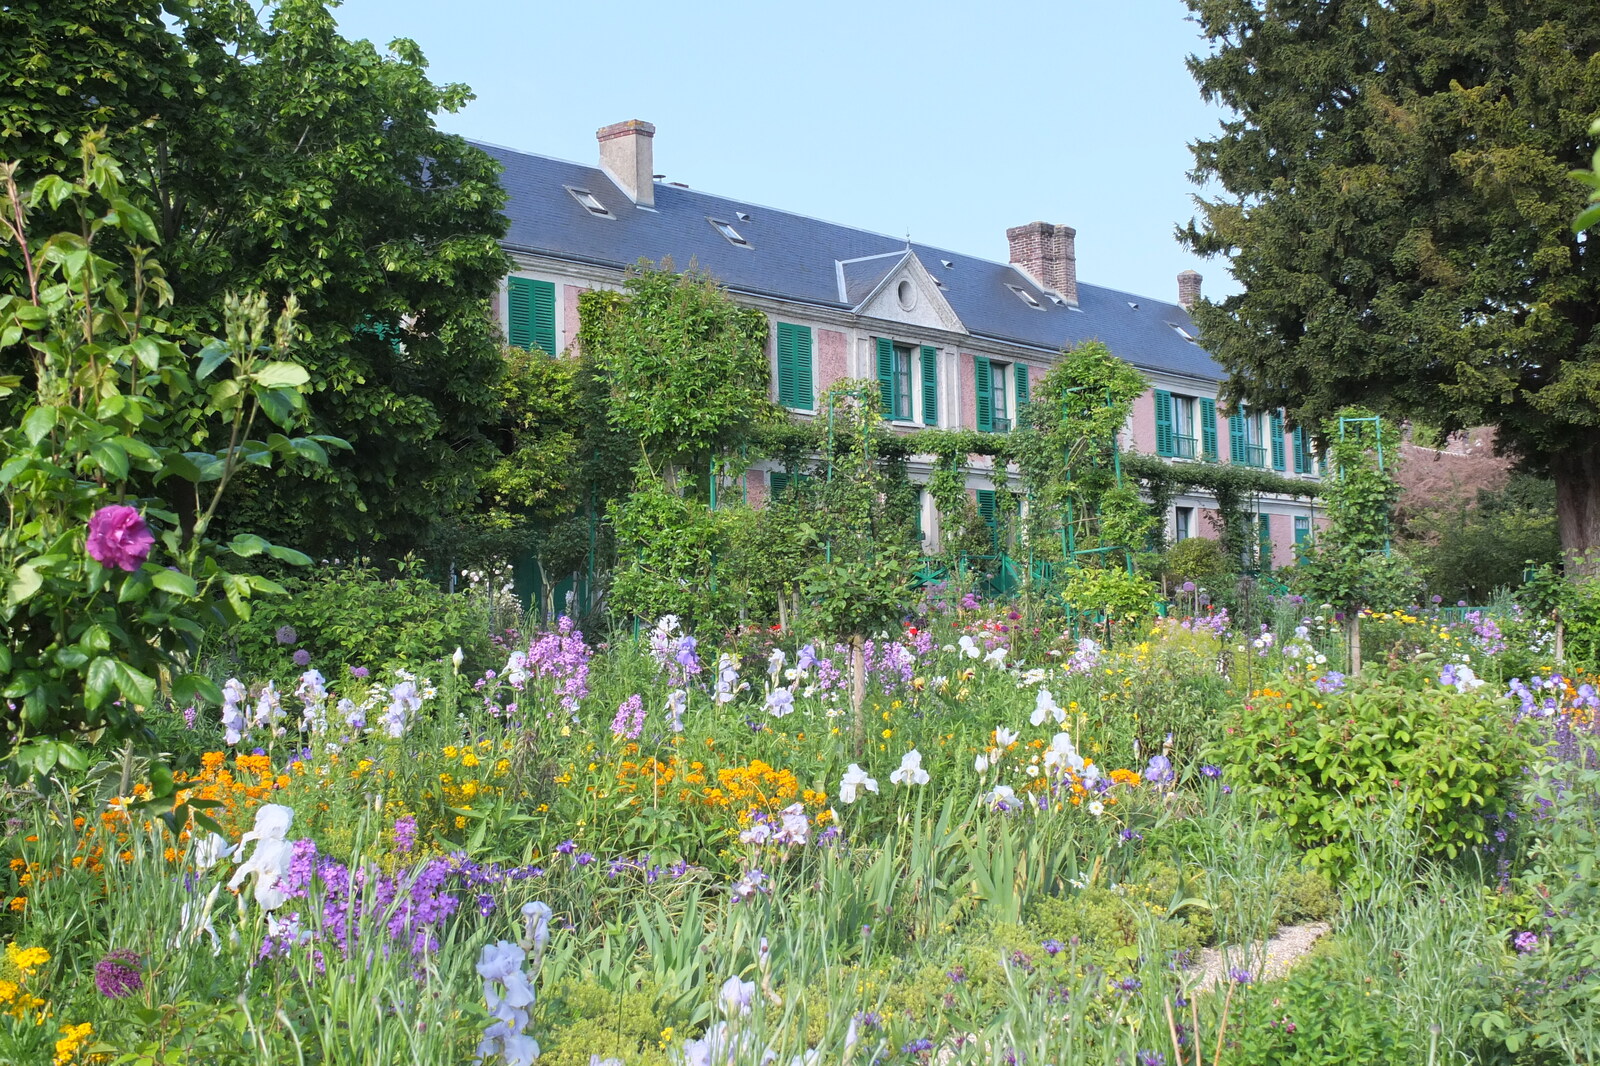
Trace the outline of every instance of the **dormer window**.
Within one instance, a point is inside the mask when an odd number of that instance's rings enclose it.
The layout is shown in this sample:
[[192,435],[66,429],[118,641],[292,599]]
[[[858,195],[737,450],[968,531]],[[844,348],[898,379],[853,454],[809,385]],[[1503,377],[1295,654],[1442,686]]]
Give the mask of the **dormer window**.
[[614,218],[610,211],[587,189],[567,186],[565,188],[582,207],[592,215],[607,218]]
[[1043,306],[1028,290],[1016,285],[1008,285],[1007,287],[1020,299],[1031,308],[1043,310]]
[[737,229],[729,222],[713,218],[708,218],[709,222],[717,232],[734,245],[742,247],[751,247],[750,242],[739,233]]

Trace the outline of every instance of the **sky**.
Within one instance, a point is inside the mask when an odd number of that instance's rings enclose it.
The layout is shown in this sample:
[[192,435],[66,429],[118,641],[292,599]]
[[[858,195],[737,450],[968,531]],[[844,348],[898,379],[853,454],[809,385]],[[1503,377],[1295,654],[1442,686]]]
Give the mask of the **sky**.
[[813,0],[796,4],[694,0],[655,3],[528,0],[346,0],[336,11],[343,34],[380,44],[405,36],[421,45],[434,81],[467,83],[477,98],[438,123],[450,133],[586,164],[597,160],[596,129],[635,117],[655,124],[655,171],[693,188],[1000,261],[1007,260],[1006,228],[1038,220],[1076,227],[1078,274],[1084,282],[1175,301],[1177,273],[1191,268],[1203,273],[1209,297],[1237,291],[1223,260],[1200,260],[1177,244],[1172,231],[1195,214],[1189,142],[1215,134],[1223,111],[1201,101],[1184,59],[1205,47],[1181,0],[1063,0],[993,4]]

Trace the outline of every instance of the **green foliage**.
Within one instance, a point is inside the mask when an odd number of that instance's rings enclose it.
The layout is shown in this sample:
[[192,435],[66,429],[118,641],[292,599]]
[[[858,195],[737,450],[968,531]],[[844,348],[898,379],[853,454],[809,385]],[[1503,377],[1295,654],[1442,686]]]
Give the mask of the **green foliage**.
[[1064,585],[1061,597],[1071,609],[1086,613],[1103,612],[1109,620],[1135,622],[1148,616],[1153,609],[1158,590],[1152,580],[1137,573],[1131,574],[1121,567],[1109,565],[1072,570]]
[[1207,537],[1192,536],[1172,546],[1166,553],[1164,569],[1170,585],[1180,585],[1186,581],[1192,581],[1198,586],[1216,589],[1233,582],[1237,575],[1237,563],[1224,552],[1221,542]]
[[669,1023],[662,1012],[655,989],[649,982],[641,989],[609,991],[591,982],[566,979],[547,992],[540,1005],[541,1060],[552,1066],[591,1066],[591,1056],[614,1058],[644,1066],[664,1066],[668,1059],[661,1049],[662,1033]]
[[[0,487],[10,520],[0,536],[1,689],[6,700],[4,749],[8,770],[46,774],[58,764],[83,769],[88,759],[76,741],[143,735],[142,713],[164,695],[181,704],[215,702],[221,697],[213,682],[192,670],[204,620],[214,612],[247,619],[256,593],[283,591],[274,581],[228,568],[258,555],[301,564],[306,557],[252,534],[236,534],[225,547],[207,535],[224,493],[240,469],[299,457],[322,463],[332,438],[289,437],[302,412],[306,370],[288,358],[297,331],[294,302],[269,326],[265,298],[229,299],[224,312],[227,340],[186,340],[156,313],[171,295],[159,264],[144,251],[135,251],[128,281],[119,265],[101,254],[129,241],[154,239],[151,217],[126,196],[117,164],[92,136],[82,143],[80,176],[73,182],[48,174],[25,195],[15,184],[16,165],[3,168],[6,222],[12,253],[26,265],[19,291],[0,296],[0,347],[23,353],[31,362],[34,390],[18,390],[19,418],[0,428]],[[139,508],[158,545],[149,557],[104,564],[87,554],[90,517],[112,503]],[[79,214],[75,230],[40,239],[28,231],[29,215],[43,204]],[[190,429],[200,422],[223,427],[221,450],[200,450],[191,442]],[[160,491],[183,503],[171,511],[150,497]],[[0,396],[18,388],[20,376],[0,380]]]
[[1029,430],[1019,433],[1012,447],[1030,501],[1028,541],[1039,551],[1056,551],[1057,533],[1071,513],[1076,551],[1116,546],[1143,552],[1157,523],[1153,512],[1132,485],[1119,483],[1115,441],[1131,412],[1133,401],[1148,388],[1142,373],[1112,354],[1102,342],[1090,342],[1065,351],[1034,388],[1034,399],[1022,416]]
[[1195,869],[1180,870],[1169,863],[1155,863],[1135,879],[1111,886],[1095,883],[1066,897],[1041,897],[1029,910],[1027,926],[1042,939],[1054,939],[1079,947],[1078,961],[1105,967],[1125,966],[1151,946],[1151,935],[1164,960],[1179,952],[1197,953],[1198,947],[1214,942],[1216,932],[1212,903],[1204,898],[1204,873]]
[[[149,206],[147,243],[160,239],[173,298],[166,312],[176,334],[219,332],[224,294],[259,291],[298,298],[303,339],[296,353],[312,378],[306,401],[311,426],[357,444],[322,470],[253,471],[241,479],[219,521],[332,556],[381,542],[395,555],[426,541],[436,521],[474,505],[480,473],[494,460],[500,355],[490,303],[510,265],[496,243],[505,228],[497,166],[488,154],[436,129],[435,115],[458,110],[471,97],[462,85],[433,85],[415,43],[399,39],[386,55],[369,42],[345,40],[324,0],[289,0],[258,9],[223,0],[164,5],[144,0],[9,4],[1,18],[12,70],[28,72],[5,87],[8,149],[37,160],[58,155],[58,137],[110,124],[131,186]],[[191,427],[200,447],[220,449],[227,426],[209,420]]]
[[[1195,309],[1204,344],[1230,373],[1230,389],[1257,408],[1285,407],[1295,425],[1317,425],[1351,400],[1430,422],[1445,431],[1494,424],[1500,443],[1569,487],[1574,515],[1593,505],[1594,428],[1600,424],[1590,322],[1600,294],[1591,247],[1576,240],[1571,225],[1586,192],[1568,176],[1591,157],[1590,123],[1600,108],[1599,21],[1556,0],[1503,5],[1360,2],[1334,5],[1302,0],[1275,6],[1267,17],[1255,0],[1187,0],[1209,45],[1189,62],[1204,97],[1229,109],[1220,135],[1194,143],[1195,177],[1222,186],[1179,237],[1200,254],[1228,255],[1243,292]],[[1573,521],[1566,549],[1582,549],[1592,534]]]
[[582,348],[609,389],[611,422],[637,438],[654,467],[688,464],[734,445],[751,426],[779,416],[767,398],[770,374],[765,353],[766,317],[759,311],[740,307],[708,276],[697,272],[675,273],[669,260],[659,270],[645,261],[629,272],[622,292],[589,292],[580,298]]
[[1334,956],[1319,954],[1297,966],[1285,980],[1267,985],[1248,996],[1238,996],[1239,1012],[1227,1031],[1236,1061],[1284,1066],[1407,1066],[1415,1061],[1411,1048],[1394,1026],[1389,1002],[1354,981],[1349,969]]
[[1425,854],[1453,857],[1488,840],[1486,819],[1503,811],[1512,797],[1510,784],[1533,754],[1528,738],[1515,726],[1505,701],[1440,685],[1423,665],[1393,669],[1384,676],[1351,679],[1343,692],[1323,693],[1313,684],[1284,680],[1241,701],[1225,718],[1223,734],[1212,753],[1236,788],[1260,804],[1318,867],[1341,879],[1356,869],[1358,833],[1378,819],[1390,804],[1398,806],[1405,830],[1420,834]]
[[667,614],[677,614],[691,624],[710,619],[714,612],[712,572],[715,564],[716,532],[712,514],[704,503],[673,491],[647,468],[639,469],[637,485],[629,495],[612,503],[607,514],[618,545],[619,560],[612,574],[610,609],[614,619],[638,619],[648,622]]
[[1427,591],[1441,596],[1448,603],[1464,600],[1471,604],[1485,604],[1496,588],[1514,588],[1521,585],[1525,569],[1556,562],[1560,549],[1553,487],[1548,481],[1515,474],[1509,485],[1496,491],[1481,490],[1475,503],[1447,511],[1435,511],[1419,515],[1408,524],[1405,534],[1407,554],[1415,560]]
[[500,406],[506,413],[500,458],[483,478],[484,521],[500,528],[557,517],[572,510],[577,487],[577,451],[582,428],[578,420],[578,361],[510,347],[504,351],[506,372],[498,387]]
[[[386,576],[360,561],[322,567],[314,574],[285,581],[289,596],[261,603],[247,622],[231,627],[225,635],[228,660],[223,668],[232,676],[277,679],[281,688],[304,669],[291,663],[292,653],[303,648],[311,655],[311,664],[329,678],[342,678],[349,667],[367,667],[375,673],[385,667],[440,663],[460,647],[464,655],[462,670],[472,675],[493,667],[490,625],[479,599],[462,593],[448,594],[422,575],[419,561],[402,561],[395,576]],[[277,637],[284,626],[294,631],[294,639],[286,643]]]
[[1323,490],[1329,524],[1303,551],[1291,577],[1295,590],[1310,602],[1330,604],[1354,617],[1361,608],[1372,606],[1386,608],[1413,603],[1419,590],[1418,576],[1406,558],[1390,547],[1390,515],[1400,490],[1393,472],[1394,457],[1398,454],[1398,436],[1388,423],[1375,419],[1370,410],[1346,407],[1339,412],[1340,422],[1330,421],[1325,427],[1333,476]]
[[1600,907],[1600,753],[1595,736],[1574,729],[1573,748],[1562,761],[1539,764],[1528,796],[1541,812],[1532,829],[1531,860],[1519,881],[1541,904],[1541,913],[1528,931],[1537,934],[1534,949],[1518,953],[1508,976],[1508,998],[1503,1008],[1484,1017],[1484,1030],[1500,1037],[1514,1053],[1527,1047],[1558,1053],[1568,1062],[1593,1061],[1600,1052],[1600,972],[1593,967],[1600,941],[1594,918]]

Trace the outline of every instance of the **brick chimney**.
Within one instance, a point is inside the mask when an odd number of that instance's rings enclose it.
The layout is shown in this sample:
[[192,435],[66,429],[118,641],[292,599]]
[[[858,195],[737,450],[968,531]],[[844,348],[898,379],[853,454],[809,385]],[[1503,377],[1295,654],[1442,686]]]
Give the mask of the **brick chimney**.
[[1011,264],[1021,269],[1043,287],[1057,293],[1071,305],[1078,305],[1075,248],[1075,229],[1065,225],[1057,225],[1037,221],[1007,230]]
[[597,131],[601,168],[637,206],[653,207],[653,138],[656,128],[650,123],[636,119],[608,125]]
[[1178,289],[1178,303],[1187,310],[1192,308],[1201,298],[1202,275],[1190,268],[1181,272],[1177,275]]

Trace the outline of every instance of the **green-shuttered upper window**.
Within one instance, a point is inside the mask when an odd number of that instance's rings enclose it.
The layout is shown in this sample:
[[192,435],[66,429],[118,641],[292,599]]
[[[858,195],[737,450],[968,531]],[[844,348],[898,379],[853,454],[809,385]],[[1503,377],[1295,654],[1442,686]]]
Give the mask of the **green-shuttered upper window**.
[[510,345],[527,349],[537,348],[551,354],[557,353],[555,321],[555,285],[550,282],[511,276],[508,280],[508,307],[507,334]]
[[814,407],[813,351],[811,329],[807,326],[779,323],[777,327],[776,352],[779,404],[786,408],[809,411]]

